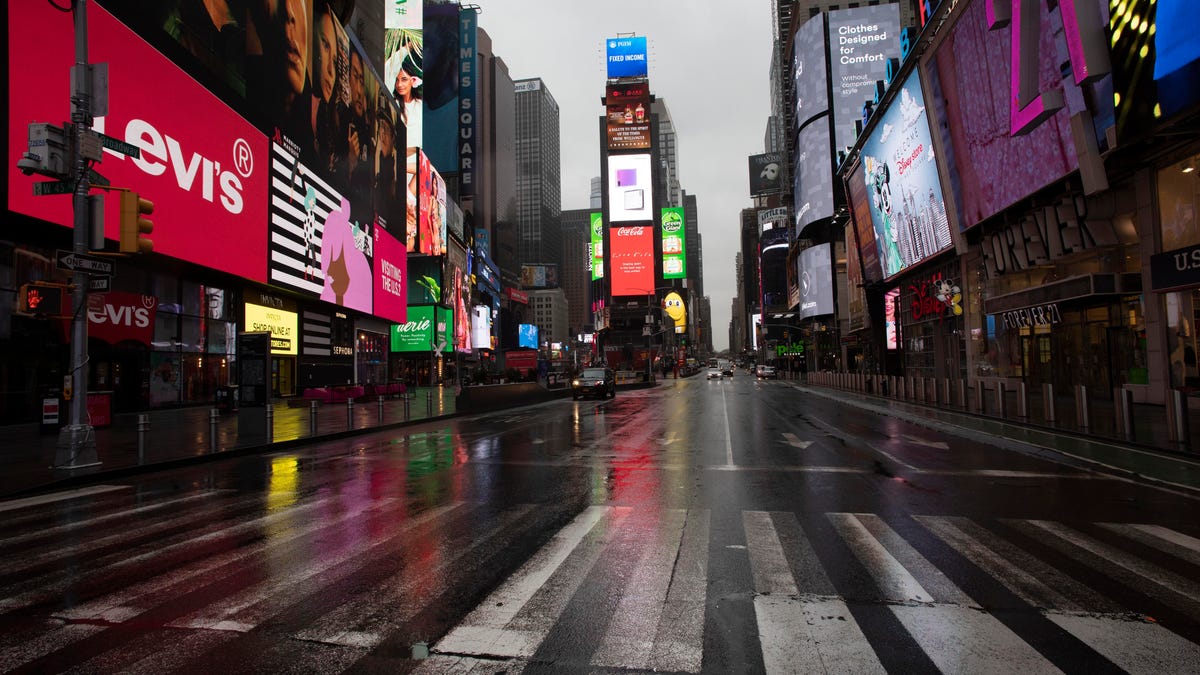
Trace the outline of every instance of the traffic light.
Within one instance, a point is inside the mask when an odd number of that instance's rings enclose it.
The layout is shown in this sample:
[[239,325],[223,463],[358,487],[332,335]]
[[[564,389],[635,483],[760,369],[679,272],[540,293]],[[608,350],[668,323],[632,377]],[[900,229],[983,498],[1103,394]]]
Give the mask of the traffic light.
[[119,250],[123,253],[147,253],[153,251],[153,241],[143,236],[153,232],[153,222],[143,216],[153,213],[154,207],[153,202],[140,197],[137,193],[131,190],[122,190],[120,204],[120,229]]
[[64,303],[63,294],[63,287],[60,285],[34,282],[20,286],[18,300],[18,311],[29,314],[57,316],[63,314]]

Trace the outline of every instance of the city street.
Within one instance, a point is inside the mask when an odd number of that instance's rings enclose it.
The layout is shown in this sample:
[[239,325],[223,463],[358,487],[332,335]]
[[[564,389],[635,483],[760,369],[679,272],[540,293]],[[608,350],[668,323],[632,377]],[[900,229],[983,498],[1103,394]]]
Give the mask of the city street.
[[649,389],[620,390],[614,400],[559,400],[527,408],[442,420],[274,453],[233,458],[0,503],[0,670],[31,673],[420,672],[960,672],[1193,672],[1200,659],[1200,492],[1103,473],[1004,443],[997,448],[836,400],[791,381],[758,381],[740,369],[732,379],[668,379]]

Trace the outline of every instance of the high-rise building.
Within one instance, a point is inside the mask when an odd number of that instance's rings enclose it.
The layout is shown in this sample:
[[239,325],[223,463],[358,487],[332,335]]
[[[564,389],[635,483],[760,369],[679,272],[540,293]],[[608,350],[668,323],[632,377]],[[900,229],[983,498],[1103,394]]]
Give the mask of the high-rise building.
[[591,274],[589,267],[592,259],[590,253],[590,214],[593,209],[574,209],[561,211],[561,230],[564,244],[559,279],[566,297],[570,330],[572,335],[582,331],[584,326],[592,323],[589,298]]
[[516,217],[515,156],[516,112],[513,82],[505,62],[494,54],[491,37],[480,27],[477,34],[478,73],[477,77],[478,101],[477,111],[476,188],[474,196],[464,206],[471,206],[475,227],[487,230],[491,236],[492,249],[487,252],[498,262],[496,246],[498,239],[495,224],[502,221],[514,222]]
[[663,196],[661,207],[677,207],[682,205],[681,192],[678,169],[677,137],[669,109],[664,98],[656,98],[651,105],[651,114],[657,118],[656,146],[660,163],[657,188]]
[[559,106],[541,78],[529,78],[514,82],[516,109],[516,189],[517,204],[516,225],[518,264],[555,264],[561,267],[562,241],[560,221],[561,200],[560,133]]
[[571,336],[568,331],[568,313],[567,300],[562,288],[532,290],[528,294],[534,322],[538,327],[539,340],[542,344],[556,342],[568,342]]

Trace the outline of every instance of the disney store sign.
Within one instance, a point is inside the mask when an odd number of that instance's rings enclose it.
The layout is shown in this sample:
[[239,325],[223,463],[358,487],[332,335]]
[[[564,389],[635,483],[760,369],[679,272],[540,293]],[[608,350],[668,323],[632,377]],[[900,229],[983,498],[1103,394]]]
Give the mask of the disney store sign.
[[952,317],[963,314],[961,286],[955,281],[947,278],[939,272],[926,279],[917,280],[907,286],[905,290],[906,298],[913,322],[942,319],[948,315]]

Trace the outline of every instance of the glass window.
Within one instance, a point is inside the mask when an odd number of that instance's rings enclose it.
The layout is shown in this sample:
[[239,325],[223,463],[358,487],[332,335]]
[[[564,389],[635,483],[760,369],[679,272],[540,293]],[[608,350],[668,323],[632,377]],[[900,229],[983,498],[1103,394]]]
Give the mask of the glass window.
[[1171,251],[1200,243],[1200,229],[1197,225],[1197,211],[1200,207],[1200,173],[1195,170],[1200,161],[1200,155],[1196,155],[1159,171],[1158,176],[1159,203],[1161,212],[1162,251]]

